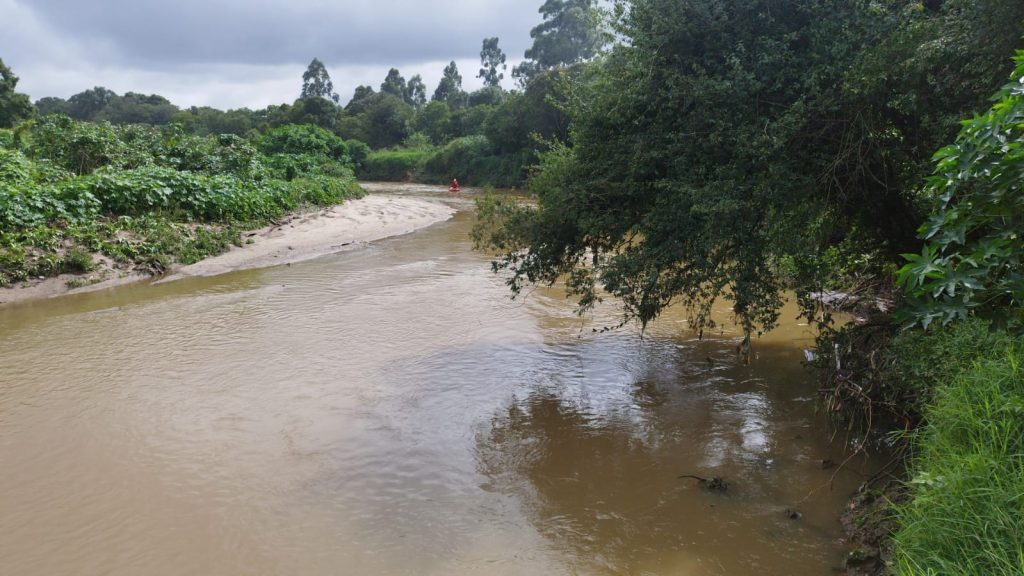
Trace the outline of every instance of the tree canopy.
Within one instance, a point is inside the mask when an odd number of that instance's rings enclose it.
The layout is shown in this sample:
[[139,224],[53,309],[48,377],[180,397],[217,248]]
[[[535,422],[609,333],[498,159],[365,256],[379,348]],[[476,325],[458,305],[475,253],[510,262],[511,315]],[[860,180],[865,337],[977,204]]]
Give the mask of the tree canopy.
[[398,69],[391,68],[380,88],[381,93],[390,94],[403,100],[407,98],[407,85],[405,79],[401,75]]
[[317,97],[326,99],[337,103],[339,100],[339,95],[334,92],[333,83],[327,70],[323,62],[315,57],[310,63],[303,75],[303,84],[301,92],[301,98],[304,99]]
[[441,79],[433,95],[432,100],[444,102],[453,108],[461,105],[463,96],[462,85],[462,77],[455,62],[451,61],[445,68]]
[[544,21],[532,29],[530,34],[534,44],[525,52],[525,60],[513,69],[513,76],[519,79],[521,84],[525,86],[535,75],[542,71],[583,61],[593,58],[608,41],[603,25],[603,12],[598,8],[596,0],[546,0],[539,10]]
[[19,79],[5,63],[0,58],[0,128],[10,127],[25,119],[31,118],[35,110],[28,96],[16,91]]
[[[914,231],[924,215],[917,190],[932,152],[955,133],[956,120],[985,103],[976,86],[997,86],[1007,67],[980,57],[994,45],[1014,44],[1024,29],[1023,7],[1013,0],[986,0],[987,8],[999,17],[963,18],[976,11],[971,2],[948,0],[934,13],[909,0],[886,5],[842,0],[793,0],[780,10],[774,0],[632,0],[614,25],[622,40],[601,62],[570,78],[564,110],[571,120],[569,146],[556,144],[544,157],[530,187],[539,195],[538,207],[498,204],[484,205],[478,239],[503,252],[495,267],[508,270],[513,291],[533,282],[552,283],[563,277],[584,311],[607,293],[621,298],[626,316],[647,323],[671,302],[687,305],[695,329],[711,326],[710,307],[720,297],[731,301],[739,323],[750,332],[771,328],[776,322],[784,286],[805,295],[824,286],[838,273],[837,254],[875,254],[881,266],[917,243]],[[912,68],[916,74],[891,73],[892,61]],[[928,117],[912,114],[927,102]],[[545,8],[565,7],[566,3],[551,1]],[[971,65],[949,67],[950,59]]]
[[480,57],[482,66],[477,77],[482,78],[485,86],[496,87],[500,85],[500,81],[504,78],[504,74],[498,71],[498,69],[505,70],[507,67],[506,60],[506,56],[498,45],[499,39],[495,37],[483,39]]

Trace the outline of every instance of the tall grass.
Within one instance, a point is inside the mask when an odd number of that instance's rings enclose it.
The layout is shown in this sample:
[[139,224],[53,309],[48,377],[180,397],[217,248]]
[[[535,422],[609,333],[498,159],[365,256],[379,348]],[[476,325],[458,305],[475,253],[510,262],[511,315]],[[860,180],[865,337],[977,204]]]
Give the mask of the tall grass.
[[994,353],[957,377],[938,385],[934,401],[927,412],[927,426],[916,438],[918,453],[914,463],[914,500],[897,510],[901,527],[895,537],[896,570],[902,575],[1024,575],[1024,369],[1024,345],[1018,342],[1003,353]]

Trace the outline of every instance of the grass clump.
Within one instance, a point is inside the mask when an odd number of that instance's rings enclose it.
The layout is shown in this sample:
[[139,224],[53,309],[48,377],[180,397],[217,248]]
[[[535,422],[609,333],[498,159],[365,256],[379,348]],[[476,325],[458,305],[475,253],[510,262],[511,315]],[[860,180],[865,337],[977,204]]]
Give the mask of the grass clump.
[[913,501],[896,509],[901,527],[895,535],[895,567],[899,575],[1024,575],[1024,345],[1016,343],[1001,353],[991,353],[972,368],[937,386],[933,401],[926,413],[928,423],[914,439],[917,452],[911,484],[914,489]]

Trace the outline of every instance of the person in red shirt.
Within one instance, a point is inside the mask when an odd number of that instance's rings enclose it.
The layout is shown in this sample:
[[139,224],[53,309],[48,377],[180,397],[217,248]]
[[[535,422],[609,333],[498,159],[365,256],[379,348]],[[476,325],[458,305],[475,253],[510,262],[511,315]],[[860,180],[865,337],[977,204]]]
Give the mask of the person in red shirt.
[[458,192],[460,191],[460,187],[457,179],[453,177],[449,190],[451,192]]

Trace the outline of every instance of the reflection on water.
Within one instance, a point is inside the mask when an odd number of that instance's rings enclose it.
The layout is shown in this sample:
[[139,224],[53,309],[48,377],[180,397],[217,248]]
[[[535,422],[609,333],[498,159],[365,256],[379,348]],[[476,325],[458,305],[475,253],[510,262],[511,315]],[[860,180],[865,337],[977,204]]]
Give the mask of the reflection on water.
[[[484,256],[470,252],[467,234],[472,216],[465,211],[450,222],[355,251],[297,265],[152,286],[137,286],[0,309],[0,570],[1,574],[823,574],[841,561],[836,512],[872,462],[856,461],[826,489],[834,471],[821,471],[820,460],[841,455],[816,409],[813,383],[799,365],[809,335],[795,322],[756,344],[753,364],[737,363],[730,328],[699,342],[690,336],[683,316],[672,312],[649,328],[643,340],[632,328],[595,336],[590,328],[617,322],[612,308],[584,323],[558,291],[538,289],[522,301],[509,301],[502,280],[489,273]],[[680,474],[724,477],[732,484],[727,494],[708,492]],[[795,505],[805,517],[791,522],[782,511]],[[431,195],[430,189],[405,187],[398,192]],[[468,202],[441,194],[435,196],[465,208]]]

